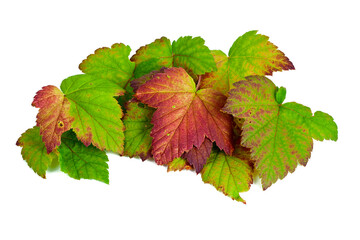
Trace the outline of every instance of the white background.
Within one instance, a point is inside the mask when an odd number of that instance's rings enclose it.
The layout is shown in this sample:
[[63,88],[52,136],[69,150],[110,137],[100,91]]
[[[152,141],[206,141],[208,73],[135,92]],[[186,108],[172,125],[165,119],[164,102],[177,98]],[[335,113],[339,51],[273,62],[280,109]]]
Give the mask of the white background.
[[[0,239],[185,239],[360,239],[359,228],[359,184],[360,160],[359,67],[360,63],[359,8],[354,1],[224,1],[104,1],[12,1],[1,1],[0,8],[0,25],[1,29],[0,46],[1,111],[0,204]],[[315,142],[313,154],[306,168],[298,166],[296,171],[263,192],[258,182],[248,192],[240,195],[247,200],[247,206],[232,200],[201,181],[201,176],[191,172],[167,173],[165,168],[149,162],[109,155],[110,185],[94,181],[72,179],[60,171],[48,173],[46,181],[39,177],[30,169],[20,155],[21,148],[15,146],[15,142],[24,131],[34,125],[37,109],[31,107],[32,98],[41,87],[49,84],[60,86],[61,81],[67,77],[79,73],[78,64],[97,48],[120,42],[130,45],[134,53],[137,48],[165,35],[172,40],[185,35],[202,36],[210,49],[220,49],[227,53],[234,40],[245,32],[255,29],[265,35],[287,55],[295,66],[296,70],[274,74],[271,78],[278,86],[285,86],[288,92],[286,101],[295,101],[311,107],[313,111],[321,110],[332,115],[339,126],[339,140],[335,142]]]

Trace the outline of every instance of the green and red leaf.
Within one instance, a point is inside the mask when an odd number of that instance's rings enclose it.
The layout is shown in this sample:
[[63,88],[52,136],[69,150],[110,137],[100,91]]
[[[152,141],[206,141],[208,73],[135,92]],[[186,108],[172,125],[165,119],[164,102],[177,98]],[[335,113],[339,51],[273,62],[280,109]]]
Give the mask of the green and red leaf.
[[228,56],[221,51],[212,51],[217,67],[217,71],[206,73],[202,80],[203,88],[210,87],[215,89],[227,95],[228,91],[233,88],[233,83],[243,79],[248,76],[255,75],[263,76],[266,75],[272,75],[272,72],[295,69],[291,61],[272,43],[268,41],[269,37],[257,33],[257,31],[249,31],[237,39],[230,48]]
[[249,190],[251,185],[253,182],[253,173],[249,150],[242,147],[238,145],[235,148],[233,156],[228,155],[216,148],[213,149],[209,158],[201,173],[203,181],[212,185],[218,190],[224,193],[225,195],[230,197],[234,200],[246,203],[239,195],[240,192],[245,192]]
[[48,153],[45,145],[40,134],[40,127],[36,126],[30,129],[29,129],[21,135],[16,144],[18,146],[22,147],[21,153],[23,158],[34,171],[36,173],[43,178],[46,178],[46,172],[52,162],[57,161],[58,155],[58,151],[53,151]]
[[70,130],[73,117],[69,115],[70,103],[61,91],[57,87],[49,85],[44,87],[39,91],[36,94],[32,103],[33,106],[40,108],[37,117],[37,124],[40,128],[40,133],[45,144],[48,153],[52,152],[55,148],[61,144],[61,135],[66,131]]
[[187,159],[181,158],[175,158],[174,160],[168,163],[168,167],[167,170],[168,172],[172,171],[176,172],[175,171],[189,170],[193,169],[191,165],[185,160]]
[[242,126],[242,134],[241,144],[246,147],[251,149],[251,153],[252,157],[255,161],[255,166],[260,176],[264,190],[280,179],[284,178],[288,172],[294,172],[298,164],[305,166],[310,157],[313,146],[313,137],[320,139],[326,138],[336,140],[337,138],[337,128],[335,123],[329,115],[323,115],[326,120],[323,124],[319,124],[318,112],[314,117],[309,107],[293,102],[282,104],[286,91],[282,88],[278,88],[266,77],[255,76],[247,78],[234,84],[235,88],[230,91],[228,101],[222,110],[238,118],[244,118],[245,120]]

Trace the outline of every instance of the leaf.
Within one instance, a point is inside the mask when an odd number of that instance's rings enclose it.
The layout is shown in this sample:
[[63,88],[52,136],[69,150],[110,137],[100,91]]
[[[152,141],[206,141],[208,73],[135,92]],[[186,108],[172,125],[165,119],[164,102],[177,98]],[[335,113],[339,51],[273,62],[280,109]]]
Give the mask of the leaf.
[[135,66],[135,64],[129,60],[129,55],[131,51],[130,47],[121,43],[119,44],[114,44],[109,48],[105,47],[97,49],[94,54],[89,55],[79,66],[80,70],[84,73],[90,74],[98,78],[106,79],[114,83],[119,84],[120,88],[125,88],[132,77]]
[[204,45],[205,41],[201,37],[197,37],[193,38],[190,35],[185,37],[181,37],[176,41],[172,44],[174,57],[173,62],[173,67],[179,67],[183,68],[191,73],[198,75],[200,75],[216,70],[216,64],[209,48]]
[[108,163],[107,165],[108,159],[105,152],[98,149],[91,145],[90,146],[86,146],[78,140],[74,132],[72,131],[68,131],[63,134],[62,139],[62,143],[58,149],[60,154],[59,160],[60,166],[61,171],[65,172],[71,177],[75,179],[94,179],[108,184],[109,182]]
[[167,170],[168,172],[173,171],[181,171],[185,169],[186,170],[191,170],[192,168],[185,159],[181,158],[175,158],[174,160],[168,163],[168,167]]
[[163,38],[157,39],[151,43],[140,48],[136,51],[135,55],[132,56],[130,60],[136,64],[136,68],[134,74],[135,78],[138,78],[155,70],[159,70],[163,67],[172,67],[173,58],[172,53],[172,48],[170,40],[165,37],[161,37]]
[[215,71],[209,72],[202,76],[201,87],[202,88],[212,88],[226,95],[231,87],[231,84],[239,79],[236,78],[231,80],[229,72],[229,71],[233,70],[229,68],[228,57],[228,56],[220,50],[212,50],[211,53],[213,56],[216,63],[217,70]]
[[320,111],[317,111],[312,118],[306,118],[305,121],[310,132],[312,138],[313,138],[320,141],[327,140],[332,140],[336,141],[338,138],[338,132],[336,123],[335,123],[333,118],[328,114]]
[[232,125],[230,116],[219,111],[226,101],[226,97],[212,89],[203,89],[197,90],[193,80],[184,69],[179,68],[164,69],[164,73],[158,73],[152,79],[148,81],[137,90],[135,97],[151,107],[157,108],[153,115],[151,123],[154,125],[150,135],[153,139],[152,144],[152,154],[157,164],[166,164],[179,157],[185,152],[195,147],[200,147],[206,136],[212,141],[216,141],[216,144],[228,154],[231,154],[233,150],[232,141]]
[[116,99],[119,105],[120,105],[123,112],[124,114],[126,111],[126,103],[132,99],[134,94],[134,92],[130,84],[126,86],[125,93],[122,95],[116,97]]
[[165,68],[164,67],[159,70],[151,71],[151,72],[140,77],[131,81],[130,85],[133,89],[136,92],[139,87],[144,84],[148,81],[152,79],[157,73],[164,72],[164,69],[167,69]]
[[318,114],[313,116],[310,108],[294,102],[279,104],[276,99],[285,99],[285,96],[278,97],[287,93],[283,90],[278,94],[279,89],[266,77],[254,76],[247,78],[234,84],[235,88],[230,90],[227,102],[223,109],[226,112],[238,118],[245,118],[242,128],[242,139],[241,144],[246,147],[251,149],[255,164],[260,176],[264,190],[280,179],[284,178],[288,172],[294,172],[298,163],[305,166],[310,157],[313,146],[312,136],[316,136],[336,140],[337,138],[337,128],[335,123],[332,118],[328,115],[326,124],[315,124],[319,122]]
[[88,147],[91,143],[101,150],[109,150],[121,154],[123,153],[124,133],[123,134],[124,127],[121,120],[123,113],[114,96],[118,96],[123,94],[124,90],[113,82],[90,75],[83,74],[81,75],[75,75],[64,80],[61,85],[61,89],[70,103],[70,108],[69,112],[71,117],[73,117],[72,127],[76,134],[79,140],[83,142]]
[[61,134],[70,129],[73,118],[69,114],[70,103],[64,96],[64,95],[57,87],[49,85],[44,87],[39,91],[36,94],[32,103],[33,106],[40,108],[37,117],[37,124],[40,128],[40,134],[45,145],[48,153],[52,152],[55,148],[61,144]]
[[202,78],[202,88],[210,87],[221,92],[227,96],[228,91],[233,88],[233,83],[243,79],[248,76],[255,75],[263,76],[266,75],[272,75],[273,72],[278,71],[295,69],[291,61],[272,43],[268,41],[268,37],[257,33],[257,31],[249,31],[237,39],[230,48],[228,56],[221,51],[212,51],[217,67],[217,71],[208,73]]
[[183,153],[183,158],[185,158],[189,164],[195,168],[196,173],[200,173],[208,158],[210,156],[213,144],[208,138],[205,138],[204,142],[199,146],[201,147],[194,147],[187,152]]
[[46,171],[53,161],[57,161],[58,155],[57,151],[54,151],[48,154],[44,143],[40,134],[40,127],[36,126],[30,129],[29,129],[21,135],[16,144],[18,146],[22,147],[21,153],[23,158],[34,171],[36,173],[43,178],[46,178]]
[[174,67],[182,67],[191,74],[199,75],[216,70],[216,65],[209,49],[204,45],[205,41],[199,37],[185,36],[187,37],[181,37],[170,45],[170,40],[164,37],[156,40],[152,43],[142,47],[138,50],[137,50],[135,55],[131,57],[131,60],[135,62],[136,66],[134,76],[138,78],[151,72],[160,70],[163,67],[169,68]]
[[139,102],[132,100],[127,105],[127,110],[123,120],[125,127],[125,143],[124,156],[135,157],[139,156],[143,161],[150,157],[151,144],[152,140],[150,134],[152,127],[151,120],[154,109],[150,108]]
[[216,148],[213,148],[212,152],[205,165],[201,172],[203,181],[212,185],[218,190],[222,192],[226,195],[230,197],[234,200],[246,203],[245,200],[240,197],[239,192],[245,192],[249,190],[252,183],[253,183],[252,168],[250,162],[250,152],[246,149],[240,146],[236,146],[233,156],[228,155]]

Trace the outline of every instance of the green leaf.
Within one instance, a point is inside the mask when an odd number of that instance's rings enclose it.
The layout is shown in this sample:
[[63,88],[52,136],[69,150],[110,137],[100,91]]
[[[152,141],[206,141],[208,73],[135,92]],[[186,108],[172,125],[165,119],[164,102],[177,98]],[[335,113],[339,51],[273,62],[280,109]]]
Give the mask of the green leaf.
[[200,75],[216,70],[216,64],[209,48],[204,45],[205,41],[199,37],[185,36],[187,37],[180,37],[177,41],[173,41],[172,45],[170,44],[170,40],[164,37],[156,40],[152,43],[142,47],[138,50],[135,55],[131,57],[131,60],[135,62],[136,66],[134,76],[135,78],[139,78],[153,71],[158,71],[163,67],[169,68],[174,67],[183,67],[190,75]]
[[120,105],[123,112],[124,114],[126,111],[126,103],[132,99],[134,94],[134,91],[130,84],[128,86],[127,84],[124,95],[119,95],[121,96],[116,97],[118,104]]
[[71,177],[75,179],[94,179],[108,184],[109,182],[108,163],[107,165],[108,159],[105,152],[98,149],[91,145],[90,146],[86,146],[78,140],[74,132],[70,130],[66,132],[62,135],[62,142],[58,149],[60,155],[59,159],[60,167],[61,171],[65,172]]
[[[294,102],[279,104],[276,98],[277,88],[267,77],[253,76],[247,78],[234,84],[235,88],[229,92],[229,96],[223,110],[237,118],[244,118],[245,120],[242,126],[242,137],[241,144],[246,147],[251,149],[256,168],[262,181],[263,189],[265,190],[279,179],[283,179],[289,172],[294,172],[298,163],[304,166],[306,165],[310,157],[313,146],[312,136],[316,139],[326,139],[337,140],[337,128],[335,123],[329,115],[318,113],[313,116],[310,108]],[[321,120],[325,121],[321,125]],[[280,100],[284,94],[281,94]]]
[[190,36],[181,37],[176,41],[174,41],[172,45],[173,49],[173,56],[174,54],[173,65],[175,67],[181,67],[188,71],[188,72],[193,73],[197,75],[200,75],[216,70],[216,64],[212,55],[208,47],[204,45],[205,41],[200,37],[196,37],[194,38]]
[[119,44],[113,44],[110,49],[106,47],[97,49],[94,54],[89,55],[79,66],[80,70],[84,73],[93,75],[97,78],[107,79],[108,80],[119,85],[121,88],[125,88],[132,77],[135,66],[135,64],[129,60],[129,55],[131,51],[130,47],[121,43]]
[[109,80],[98,78],[92,75],[82,74],[84,75],[75,75],[64,80],[61,85],[61,89],[70,103],[70,108],[69,113],[74,119],[72,123],[72,127],[79,139],[88,147],[91,143],[101,150],[109,150],[121,154],[123,153],[124,135],[123,131],[124,127],[121,119],[123,115],[121,108],[118,104],[114,96],[122,95],[124,91],[119,85]]
[[217,65],[217,71],[205,75],[202,79],[203,86],[210,87],[221,92],[227,96],[228,91],[233,88],[233,83],[243,79],[248,76],[255,75],[263,76],[266,75],[272,75],[273,72],[278,71],[295,69],[290,60],[272,43],[268,41],[268,37],[257,33],[257,31],[249,31],[237,39],[230,49],[227,57],[222,51],[211,51],[214,57]]
[[312,137],[313,138],[320,141],[327,140],[332,140],[336,141],[338,138],[338,132],[336,123],[335,123],[333,118],[328,114],[320,111],[317,111],[312,118],[306,118],[305,121],[309,129],[310,133]]
[[125,127],[125,145],[124,156],[135,157],[139,156],[143,161],[150,157],[150,154],[152,138],[150,134],[152,127],[151,120],[154,109],[151,108],[139,102],[132,100],[127,105],[127,110],[123,120]]
[[237,201],[241,202],[246,203],[245,200],[240,197],[239,193],[248,191],[253,181],[252,172],[252,167],[250,161],[250,152],[246,149],[240,146],[237,146],[234,151],[234,155],[230,156],[216,148],[213,148],[212,152],[205,165],[201,172],[203,181],[212,185],[218,190],[222,192],[226,195]]
[[163,38],[157,39],[151,43],[140,48],[136,52],[136,54],[131,57],[131,61],[133,61],[136,65],[135,73],[134,74],[135,78],[138,78],[155,70],[159,70],[163,67],[172,67],[173,58],[171,42],[165,37],[161,37]]
[[57,151],[54,151],[48,154],[44,143],[40,134],[40,128],[36,126],[24,132],[18,140],[16,145],[22,147],[21,153],[23,158],[34,171],[36,173],[43,178],[46,178],[46,171],[53,161],[57,161],[58,155]]

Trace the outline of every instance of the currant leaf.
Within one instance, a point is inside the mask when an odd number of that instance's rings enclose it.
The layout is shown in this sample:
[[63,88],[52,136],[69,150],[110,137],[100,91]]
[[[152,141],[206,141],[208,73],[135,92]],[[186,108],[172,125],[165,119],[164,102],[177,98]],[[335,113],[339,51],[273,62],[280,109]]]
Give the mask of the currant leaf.
[[151,144],[152,140],[150,134],[152,127],[151,120],[154,110],[139,102],[132,100],[127,105],[127,110],[123,120],[125,127],[125,144],[124,155],[131,157],[135,157],[139,156],[143,161],[150,157]]
[[230,116],[219,111],[226,101],[226,97],[212,89],[203,89],[197,90],[193,80],[183,68],[171,68],[165,69],[163,73],[159,73],[140,87],[136,92],[135,97],[151,107],[157,108],[153,115],[151,123],[154,125],[150,135],[153,139],[152,144],[152,154],[155,160],[159,164],[166,164],[179,157],[185,152],[195,147],[199,148],[204,141],[205,136],[214,142],[229,155],[233,152],[232,139],[232,125]]
[[187,159],[181,158],[175,158],[174,160],[168,163],[168,167],[167,170],[168,172],[173,171],[181,171],[185,169],[186,170],[191,170],[192,168],[186,160]]
[[165,68],[161,68],[160,70],[156,70],[152,71],[149,73],[142,76],[131,81],[130,85],[133,89],[136,92],[139,87],[145,83],[153,78],[155,74],[159,73],[164,71]]
[[320,111],[316,111],[318,112],[315,112],[313,117],[304,119],[309,129],[311,136],[313,139],[321,141],[326,140],[332,140],[336,141],[338,139],[338,135],[337,126],[333,118],[328,114]]
[[133,75],[135,64],[129,60],[129,55],[131,51],[130,47],[121,43],[119,44],[113,44],[110,49],[106,47],[97,49],[94,54],[89,55],[79,66],[80,70],[84,73],[93,75],[97,78],[105,79],[117,84],[121,87],[125,89]]
[[184,153],[182,157],[186,159],[189,164],[195,168],[196,173],[200,173],[204,166],[211,153],[212,147],[213,147],[213,143],[207,138],[205,138],[204,142],[198,147],[194,147],[188,151],[189,152]]
[[36,120],[37,124],[40,128],[40,132],[42,139],[45,144],[48,153],[52,152],[55,148],[61,144],[61,135],[66,131],[70,129],[73,118],[69,115],[70,103],[61,91],[57,87],[49,85],[44,87],[39,91],[36,94],[32,103],[33,106],[40,108]]
[[[277,101],[278,89],[268,78],[259,76],[252,76],[234,84],[235,88],[230,90],[227,102],[223,109],[226,112],[238,118],[244,118],[245,120],[242,126],[242,137],[241,144],[246,147],[251,149],[257,171],[258,171],[262,182],[263,189],[265,190],[279,179],[283,179],[289,172],[294,172],[298,163],[304,166],[306,165],[310,157],[313,146],[313,142],[312,138],[337,140],[337,128],[335,123],[332,118],[327,114],[318,113],[313,116],[310,108],[294,102],[281,104]],[[284,96],[278,98],[283,99],[286,91],[282,90],[280,94]],[[326,119],[323,124],[320,123],[322,119]]]
[[185,37],[181,37],[176,41],[174,41],[172,45],[173,49],[173,56],[174,54],[173,65],[175,67],[180,67],[196,75],[200,75],[216,70],[216,64],[212,55],[208,47],[204,45],[205,41],[200,37],[194,37],[187,36]]
[[163,67],[172,67],[173,63],[173,57],[172,48],[170,40],[165,37],[161,37],[163,38],[157,39],[153,42],[140,48],[136,52],[136,54],[132,56],[130,60],[136,64],[136,68],[134,74],[135,78],[138,78],[155,70],[159,70]]
[[168,68],[175,67],[182,67],[191,74],[200,75],[216,70],[216,64],[209,48],[203,44],[206,42],[200,37],[185,36],[187,37],[181,37],[170,45],[170,40],[164,37],[158,39],[151,43],[140,48],[132,58],[130,59],[136,63],[136,67],[134,75],[136,79],[153,71],[157,71],[164,67]]
[[57,161],[58,156],[58,152],[55,151],[48,153],[45,145],[40,134],[40,127],[36,126],[30,129],[29,129],[21,135],[16,144],[18,146],[22,147],[21,153],[23,158],[28,164],[29,167],[33,169],[35,173],[36,173],[43,178],[46,178],[46,172],[52,162]]
[[215,89],[227,95],[228,91],[233,88],[233,83],[243,79],[247,76],[256,75],[262,76],[267,75],[272,75],[272,72],[295,69],[291,61],[272,43],[268,41],[269,37],[257,33],[257,31],[249,31],[237,39],[230,48],[228,56],[221,51],[211,51],[217,64],[217,71],[207,73],[202,80],[203,88],[210,87]]
[[91,143],[101,150],[109,150],[121,154],[123,153],[124,137],[124,127],[121,119],[123,115],[121,108],[114,97],[115,96],[123,95],[124,91],[119,85],[109,80],[98,78],[91,75],[84,74],[80,75],[75,75],[64,80],[61,85],[61,89],[70,103],[69,115],[73,118],[72,127],[79,139],[88,147]]
[[94,179],[108,184],[109,182],[108,163],[107,165],[108,160],[107,156],[105,152],[98,149],[92,145],[86,146],[78,140],[74,132],[70,130],[66,132],[62,135],[62,143],[59,147],[58,150],[60,154],[59,157],[60,169],[71,177],[75,179]]
[[236,146],[234,152],[233,157],[228,155],[216,148],[213,149],[209,158],[201,173],[203,181],[212,185],[218,190],[222,192],[226,195],[230,197],[234,200],[246,203],[245,200],[240,197],[239,193],[248,191],[250,187],[253,182],[253,173],[252,166],[250,162],[250,154],[249,150],[244,148],[240,146]]

